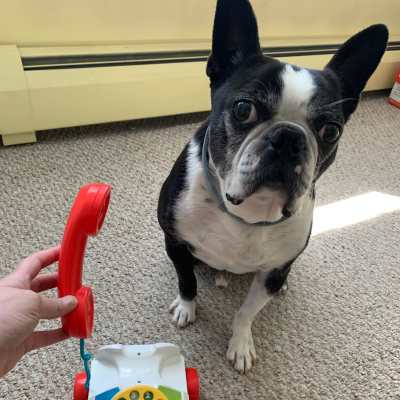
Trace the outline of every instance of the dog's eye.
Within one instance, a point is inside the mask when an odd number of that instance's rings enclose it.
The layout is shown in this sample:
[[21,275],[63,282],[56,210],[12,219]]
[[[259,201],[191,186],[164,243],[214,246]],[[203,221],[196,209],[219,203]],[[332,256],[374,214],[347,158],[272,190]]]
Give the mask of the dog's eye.
[[235,103],[233,107],[233,114],[236,120],[243,123],[248,123],[253,122],[257,120],[257,112],[255,107],[254,104],[248,101],[243,101],[243,100]]
[[336,142],[339,138],[342,132],[342,128],[340,125],[333,123],[329,123],[325,125],[324,125],[319,132],[320,137],[325,143],[332,144]]

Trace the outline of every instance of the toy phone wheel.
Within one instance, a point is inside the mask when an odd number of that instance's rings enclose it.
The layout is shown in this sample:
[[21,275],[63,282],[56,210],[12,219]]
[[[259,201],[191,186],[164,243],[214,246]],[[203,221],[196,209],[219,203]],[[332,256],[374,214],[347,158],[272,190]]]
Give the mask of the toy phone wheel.
[[76,374],[75,377],[74,385],[73,400],[87,400],[88,398],[88,391],[85,386],[86,380],[86,373],[83,371]]
[[199,376],[196,369],[194,368],[186,368],[186,372],[187,386],[189,398],[191,400],[199,400],[200,398],[200,387]]

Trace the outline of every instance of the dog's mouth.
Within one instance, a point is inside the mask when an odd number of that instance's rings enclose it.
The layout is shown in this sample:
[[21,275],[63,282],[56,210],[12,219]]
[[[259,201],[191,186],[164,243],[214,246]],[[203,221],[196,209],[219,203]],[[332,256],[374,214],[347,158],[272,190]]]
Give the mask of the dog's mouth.
[[[293,207],[292,203],[306,192],[309,186],[310,182],[307,175],[299,172],[288,173],[288,171],[283,171],[279,179],[264,179],[262,178],[269,175],[264,171],[260,172],[254,171],[254,173],[243,176],[239,174],[232,174],[225,180],[221,179],[226,201],[235,206],[244,206],[250,202],[269,202],[275,204],[276,207],[282,208],[282,213],[287,216],[293,213]],[[303,166],[298,165],[295,169],[298,171],[306,170]]]
[[286,166],[279,171],[273,171],[273,173],[265,172],[265,167],[261,162],[261,165],[253,170],[246,173],[241,172],[231,174],[225,179],[220,179],[220,186],[226,208],[233,214],[237,215],[246,221],[252,223],[263,221],[274,223],[281,220],[289,218],[301,211],[305,196],[309,194],[312,186],[313,178],[312,168],[306,164],[301,164],[290,166]]
[[241,218],[249,223],[259,223],[263,221],[270,223],[275,223],[289,218],[295,214],[300,210],[302,202],[300,201],[301,197],[290,197],[287,190],[276,186],[274,187],[263,187],[252,193],[238,195],[237,193],[233,196],[226,190],[224,198],[225,205],[229,212]]
[[228,193],[225,194],[226,200],[234,206],[238,206],[242,205],[245,207],[251,203],[255,204],[260,203],[266,208],[269,208],[272,212],[282,216],[288,218],[293,215],[296,211],[290,206],[289,201],[285,200],[285,195],[272,190],[270,191],[264,190],[266,191],[261,191],[252,195],[247,198],[247,203],[245,203],[246,199],[240,199],[231,197]]

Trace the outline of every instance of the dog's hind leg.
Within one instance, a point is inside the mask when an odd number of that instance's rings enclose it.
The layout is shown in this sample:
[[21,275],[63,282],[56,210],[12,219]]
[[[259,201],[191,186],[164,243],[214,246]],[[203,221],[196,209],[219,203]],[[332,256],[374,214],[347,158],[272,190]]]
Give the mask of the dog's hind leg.
[[220,288],[224,288],[228,287],[229,282],[228,277],[226,271],[217,271],[215,277],[215,282],[216,286]]
[[178,276],[179,294],[170,306],[169,310],[172,314],[174,323],[179,327],[182,328],[195,321],[196,315],[196,304],[195,300],[197,293],[197,283],[194,271],[194,266],[197,261],[194,256],[190,253],[186,244],[177,242],[176,240],[165,234],[166,250],[175,267]]

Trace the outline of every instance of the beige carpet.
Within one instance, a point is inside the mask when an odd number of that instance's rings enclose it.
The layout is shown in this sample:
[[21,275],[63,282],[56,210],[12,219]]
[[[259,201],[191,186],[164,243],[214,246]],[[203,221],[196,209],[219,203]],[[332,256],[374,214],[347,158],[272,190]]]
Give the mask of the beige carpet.
[[[113,185],[112,203],[101,236],[91,241],[87,254],[86,281],[93,286],[97,298],[95,335],[90,348],[115,342],[134,343],[169,341],[179,344],[186,356],[188,365],[197,367],[201,373],[202,400],[221,399],[400,399],[400,279],[399,212],[389,213],[374,219],[321,234],[312,239],[307,250],[296,263],[289,279],[290,291],[261,312],[254,325],[253,332],[258,353],[258,363],[246,377],[236,373],[224,358],[232,319],[246,293],[250,276],[235,277],[227,290],[215,289],[212,274],[204,268],[199,271],[199,298],[198,321],[182,332],[172,325],[166,308],[177,292],[176,275],[164,252],[162,235],[156,221],[156,206],[159,189],[178,153],[205,115],[196,115],[59,130],[40,134],[38,144],[0,149],[0,222],[1,275],[7,273],[20,258],[35,250],[53,245],[60,240],[68,210],[80,186],[91,181],[105,181]],[[400,111],[388,105],[383,94],[365,96],[359,111],[347,128],[336,163],[320,181],[317,188],[318,205],[323,205],[372,191],[377,191],[400,196]],[[77,341],[71,341],[26,356],[15,370],[0,382],[0,399],[70,399],[74,373],[81,369]]]

